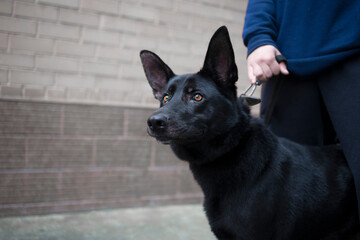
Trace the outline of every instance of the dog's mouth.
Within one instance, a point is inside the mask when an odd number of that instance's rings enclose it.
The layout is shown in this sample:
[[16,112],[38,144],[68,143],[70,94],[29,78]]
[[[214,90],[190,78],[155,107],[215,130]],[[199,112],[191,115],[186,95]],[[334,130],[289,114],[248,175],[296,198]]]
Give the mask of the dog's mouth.
[[206,130],[197,129],[197,131],[191,131],[191,135],[188,131],[180,129],[164,129],[161,131],[155,131],[148,127],[147,131],[150,136],[155,138],[158,141],[164,144],[178,143],[182,144],[196,142],[200,140],[204,139],[205,134]]
[[160,142],[166,144],[176,143],[181,144],[186,144],[201,141],[205,136],[207,132],[208,126],[205,121],[196,120],[196,118],[188,119],[190,121],[174,121],[175,117],[171,117],[169,114],[161,113],[162,112],[151,115],[147,122],[148,127],[147,131],[149,135],[155,138]]
[[158,136],[159,137],[155,137],[157,141],[162,142],[160,143],[164,144],[168,145],[172,143],[172,139],[164,137]]

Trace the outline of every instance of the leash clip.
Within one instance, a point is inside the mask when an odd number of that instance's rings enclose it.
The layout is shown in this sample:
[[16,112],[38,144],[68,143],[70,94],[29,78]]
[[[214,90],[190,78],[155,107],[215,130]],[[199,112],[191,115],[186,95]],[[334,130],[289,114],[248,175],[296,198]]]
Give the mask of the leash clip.
[[[241,97],[244,101],[244,103],[250,106],[253,106],[259,103],[261,103],[261,99],[256,97],[254,97],[252,96],[256,89],[256,87],[261,85],[261,83],[256,77],[256,83],[254,84],[250,84],[250,86],[246,89],[244,93],[240,95],[240,99]],[[287,64],[287,59],[282,55],[276,55],[275,58],[278,63],[285,62],[283,63]],[[247,91],[250,91],[249,95],[245,95],[249,92]],[[251,92],[250,90],[251,88]]]
[[[252,96],[255,91],[257,87],[261,85],[261,83],[260,81],[256,79],[256,83],[254,84],[250,84],[250,86],[246,89],[244,93],[240,95],[240,99],[241,97],[247,105],[252,106],[253,106],[261,102],[261,99],[256,97],[254,97]],[[249,95],[246,94],[250,91]]]

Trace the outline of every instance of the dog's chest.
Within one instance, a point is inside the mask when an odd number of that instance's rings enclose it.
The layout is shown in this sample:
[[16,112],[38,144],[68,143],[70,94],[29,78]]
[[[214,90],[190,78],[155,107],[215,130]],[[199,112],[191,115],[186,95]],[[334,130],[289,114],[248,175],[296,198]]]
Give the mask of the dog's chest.
[[204,207],[211,227],[216,236],[220,239],[263,239],[264,236],[271,240],[276,233],[274,229],[269,226],[275,226],[271,223],[276,217],[275,212],[267,208],[263,208],[264,204],[259,202],[256,200],[236,192],[232,194],[221,195],[209,197],[205,197]]
[[274,182],[261,180],[257,183],[257,187],[253,187],[253,181],[248,179],[236,165],[231,167],[218,167],[203,169],[191,168],[195,178],[201,187],[205,195],[204,208],[212,230],[219,239],[263,239],[262,237],[267,236],[264,239],[274,239],[273,236],[277,235],[276,231],[274,227],[274,222],[278,215],[276,210],[281,205],[286,208],[282,200],[276,197],[279,193],[276,188],[274,190]]

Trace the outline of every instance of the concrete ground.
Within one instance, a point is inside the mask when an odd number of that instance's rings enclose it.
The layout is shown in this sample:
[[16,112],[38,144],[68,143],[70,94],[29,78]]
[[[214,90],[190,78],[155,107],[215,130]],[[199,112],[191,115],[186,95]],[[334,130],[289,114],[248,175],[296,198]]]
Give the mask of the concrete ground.
[[50,215],[0,218],[0,239],[3,240],[212,240],[216,239],[210,230],[201,205],[186,205],[184,206],[175,206],[144,208],[122,209],[97,211],[77,213],[54,214]]

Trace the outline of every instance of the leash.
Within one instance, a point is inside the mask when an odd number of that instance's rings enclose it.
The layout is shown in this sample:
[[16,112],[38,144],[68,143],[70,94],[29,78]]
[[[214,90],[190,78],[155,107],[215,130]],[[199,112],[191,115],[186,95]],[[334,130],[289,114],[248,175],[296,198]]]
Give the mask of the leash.
[[[281,75],[277,75],[275,81],[275,85],[272,93],[270,102],[267,109],[265,113],[264,120],[265,126],[268,126],[275,106],[283,80],[283,78]],[[254,97],[252,96],[255,91],[257,87],[261,85],[260,81],[256,80],[256,84],[251,84],[240,97],[244,100],[244,102],[250,106],[256,105],[257,104],[261,102],[261,98]],[[276,55],[275,58],[278,63],[285,62],[283,63],[287,64],[287,59],[282,55]],[[250,91],[249,95],[246,94]]]
[[[265,126],[269,126],[272,114],[279,95],[280,89],[283,82],[284,77],[280,74],[276,77],[275,82],[275,84],[268,107],[265,113],[264,120]],[[287,61],[285,57],[281,55],[279,55],[275,56],[275,58],[278,63],[285,62],[283,63],[287,64]]]

